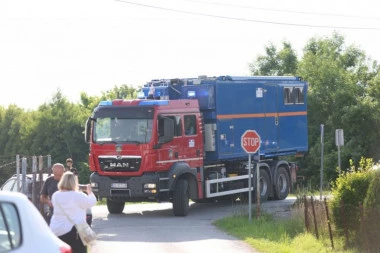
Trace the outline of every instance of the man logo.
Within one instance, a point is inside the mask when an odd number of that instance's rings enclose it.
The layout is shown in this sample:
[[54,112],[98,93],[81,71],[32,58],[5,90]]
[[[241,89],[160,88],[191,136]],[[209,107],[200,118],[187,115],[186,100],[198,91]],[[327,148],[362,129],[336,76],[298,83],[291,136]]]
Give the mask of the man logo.
[[129,163],[125,162],[119,162],[115,163],[110,163],[110,167],[115,167],[119,168],[124,167],[128,168],[129,167]]

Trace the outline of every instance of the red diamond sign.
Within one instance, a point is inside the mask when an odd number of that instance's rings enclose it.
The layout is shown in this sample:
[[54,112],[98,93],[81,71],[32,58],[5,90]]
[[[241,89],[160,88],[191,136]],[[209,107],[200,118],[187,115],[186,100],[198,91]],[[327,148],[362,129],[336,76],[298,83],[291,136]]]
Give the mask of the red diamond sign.
[[259,150],[261,143],[260,137],[258,133],[254,130],[246,130],[242,136],[241,137],[241,146],[246,153],[255,153]]

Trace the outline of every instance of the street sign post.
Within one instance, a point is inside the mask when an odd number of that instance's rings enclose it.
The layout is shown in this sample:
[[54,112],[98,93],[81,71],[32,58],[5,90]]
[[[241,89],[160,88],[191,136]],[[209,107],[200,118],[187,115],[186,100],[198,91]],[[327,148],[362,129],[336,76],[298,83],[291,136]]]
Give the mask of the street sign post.
[[[261,142],[259,134],[254,130],[246,130],[241,137],[241,145],[243,150],[247,153],[248,153],[248,189],[249,187],[248,196],[249,194],[248,205],[249,221],[250,223],[252,219],[251,217],[251,213],[252,207],[251,209],[252,202],[251,189],[252,185],[251,178],[252,177],[251,170],[251,154],[254,153],[259,152],[260,146],[261,146]],[[256,168],[257,182],[257,215],[259,218],[260,212],[260,192],[259,179],[260,177],[259,172],[259,168],[260,154],[258,154],[258,160]]]

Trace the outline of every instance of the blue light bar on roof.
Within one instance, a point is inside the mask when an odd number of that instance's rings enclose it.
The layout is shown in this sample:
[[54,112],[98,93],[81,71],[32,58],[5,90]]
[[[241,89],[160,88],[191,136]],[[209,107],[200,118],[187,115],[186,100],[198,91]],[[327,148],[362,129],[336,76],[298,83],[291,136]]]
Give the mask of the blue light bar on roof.
[[140,101],[139,105],[142,106],[147,106],[162,105],[167,105],[169,104],[168,100],[143,100],[141,101]]
[[100,101],[99,104],[99,106],[108,106],[112,105],[112,101]]

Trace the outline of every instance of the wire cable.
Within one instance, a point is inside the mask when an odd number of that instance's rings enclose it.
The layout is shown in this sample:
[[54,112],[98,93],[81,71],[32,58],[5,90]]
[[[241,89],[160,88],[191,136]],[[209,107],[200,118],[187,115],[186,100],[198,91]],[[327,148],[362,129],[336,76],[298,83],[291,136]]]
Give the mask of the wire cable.
[[303,27],[324,28],[333,29],[356,30],[371,30],[380,31],[380,28],[374,27],[358,27],[338,26],[316,25],[293,23],[278,22],[262,20],[255,20],[251,19],[239,18],[225,16],[209,14],[205,13],[188,11],[169,8],[151,5],[143,4],[122,0],[115,0],[113,1],[121,2],[127,4],[156,9],[161,10],[187,14],[191,15],[195,15],[209,17],[222,19],[239,21],[256,23],[260,23],[276,25],[291,26]]
[[238,8],[251,9],[259,10],[276,12],[287,13],[303,14],[310,15],[323,16],[340,17],[349,18],[370,19],[375,19],[379,20],[380,18],[380,17],[369,16],[349,15],[341,14],[329,13],[309,12],[299,11],[289,10],[277,9],[267,8],[255,7],[247,5],[240,5],[230,4],[215,2],[211,2],[196,0],[182,0],[184,1],[197,3],[213,5],[220,6],[234,7]]

